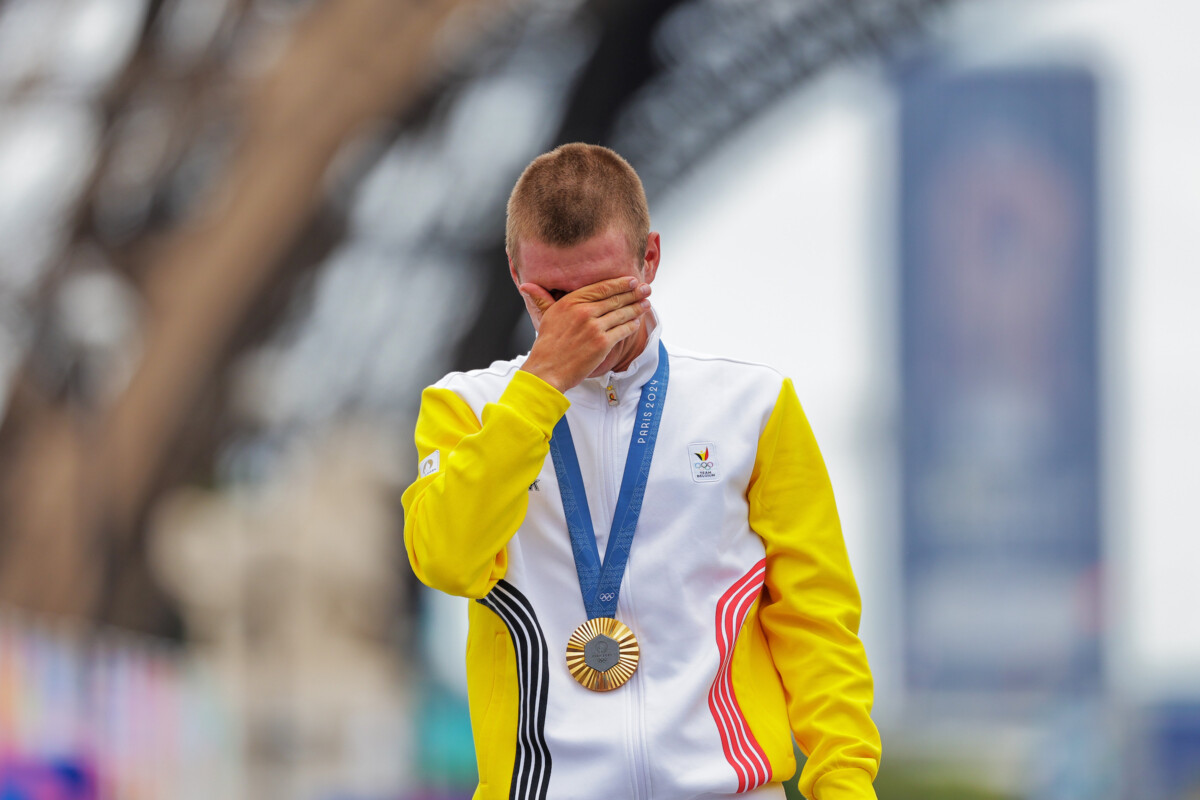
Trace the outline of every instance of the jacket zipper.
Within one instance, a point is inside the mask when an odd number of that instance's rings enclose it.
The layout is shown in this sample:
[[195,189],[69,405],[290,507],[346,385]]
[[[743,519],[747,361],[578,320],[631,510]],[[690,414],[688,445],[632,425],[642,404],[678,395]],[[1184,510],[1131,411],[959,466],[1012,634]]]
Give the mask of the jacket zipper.
[[[640,681],[628,688],[635,691],[627,692],[627,700],[633,793],[633,800],[647,797],[647,779],[645,773],[648,764],[643,727],[644,707]],[[610,372],[604,389],[608,405],[604,412],[604,452],[607,463],[602,465],[607,487],[606,498],[615,497],[619,492],[619,483],[624,474],[623,461],[620,475],[614,475],[613,466],[619,459],[613,457],[614,438],[617,431],[613,431],[613,418],[620,422],[621,412],[614,410],[620,406],[620,397],[616,387],[615,376]],[[632,599],[628,587],[618,603],[625,608],[625,615],[618,612],[618,616],[625,616],[628,621],[633,621]],[[627,449],[621,446],[629,444],[617,441],[615,445],[620,453],[624,454]],[[634,425],[638,410],[634,408]],[[604,515],[610,519],[612,515]]]
[[[649,778],[648,774],[649,756],[646,748],[643,682],[635,675],[626,688],[628,689],[626,706],[629,716],[629,736],[632,774],[633,796],[636,800],[649,797]],[[620,597],[618,617],[632,627],[636,626],[632,594],[626,586],[627,591]]]
[[[618,415],[614,410],[611,398],[616,396],[614,376],[609,372],[605,392],[609,399],[609,403],[603,410],[602,439],[600,473],[603,477],[604,486],[603,497],[603,507],[597,515],[605,533],[611,536],[611,521],[615,515],[614,504],[619,491],[619,483],[613,483],[614,458],[612,453],[613,429],[613,417]],[[607,544],[607,536],[603,544],[598,542],[601,558],[603,558]]]

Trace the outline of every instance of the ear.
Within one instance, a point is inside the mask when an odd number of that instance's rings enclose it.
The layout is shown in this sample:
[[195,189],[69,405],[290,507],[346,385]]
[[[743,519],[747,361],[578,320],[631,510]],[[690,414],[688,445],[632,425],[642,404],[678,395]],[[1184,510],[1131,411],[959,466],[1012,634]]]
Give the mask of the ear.
[[515,286],[519,288],[522,282],[520,278],[512,257],[511,254],[506,251],[506,255],[509,267],[510,276],[513,281]]
[[661,247],[660,234],[656,232],[651,232],[648,236],[642,266],[645,282],[650,284],[654,280],[661,257]]

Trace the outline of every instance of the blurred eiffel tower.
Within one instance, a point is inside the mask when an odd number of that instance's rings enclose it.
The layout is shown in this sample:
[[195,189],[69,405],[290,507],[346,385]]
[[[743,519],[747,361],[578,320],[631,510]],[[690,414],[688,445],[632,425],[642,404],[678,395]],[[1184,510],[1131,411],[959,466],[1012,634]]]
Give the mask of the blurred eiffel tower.
[[[28,190],[0,198],[0,408],[0,602],[163,634],[178,632],[174,616],[145,563],[146,521],[157,497],[179,484],[219,485],[247,478],[244,455],[340,415],[364,410],[410,423],[420,385],[448,369],[476,367],[512,353],[521,336],[521,312],[502,264],[503,202],[516,174],[531,157],[561,141],[583,140],[613,145],[640,170],[652,199],[697,164],[740,125],[836,62],[886,57],[924,38],[945,0],[588,0],[581,2],[333,0],[9,0],[0,4],[0,180]],[[290,365],[308,377],[254,413],[245,413],[247,373],[264,363]]]

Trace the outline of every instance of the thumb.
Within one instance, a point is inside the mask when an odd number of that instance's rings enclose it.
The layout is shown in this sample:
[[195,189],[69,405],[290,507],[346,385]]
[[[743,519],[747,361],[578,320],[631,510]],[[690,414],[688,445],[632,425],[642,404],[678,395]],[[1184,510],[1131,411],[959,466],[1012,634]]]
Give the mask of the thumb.
[[548,292],[539,285],[531,283],[525,283],[518,287],[521,294],[527,301],[533,304],[539,312],[544,314],[555,302]]

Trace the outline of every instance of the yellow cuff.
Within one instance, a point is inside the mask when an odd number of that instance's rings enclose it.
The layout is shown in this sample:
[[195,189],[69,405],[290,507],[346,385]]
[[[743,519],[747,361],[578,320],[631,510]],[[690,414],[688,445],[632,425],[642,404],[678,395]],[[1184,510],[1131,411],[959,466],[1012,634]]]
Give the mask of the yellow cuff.
[[565,395],[532,373],[518,369],[497,402],[516,412],[542,431],[548,440],[551,435],[554,427],[570,406],[570,402]]
[[814,786],[814,795],[813,800],[877,800],[870,774],[864,770],[855,768],[835,770],[821,777]]

